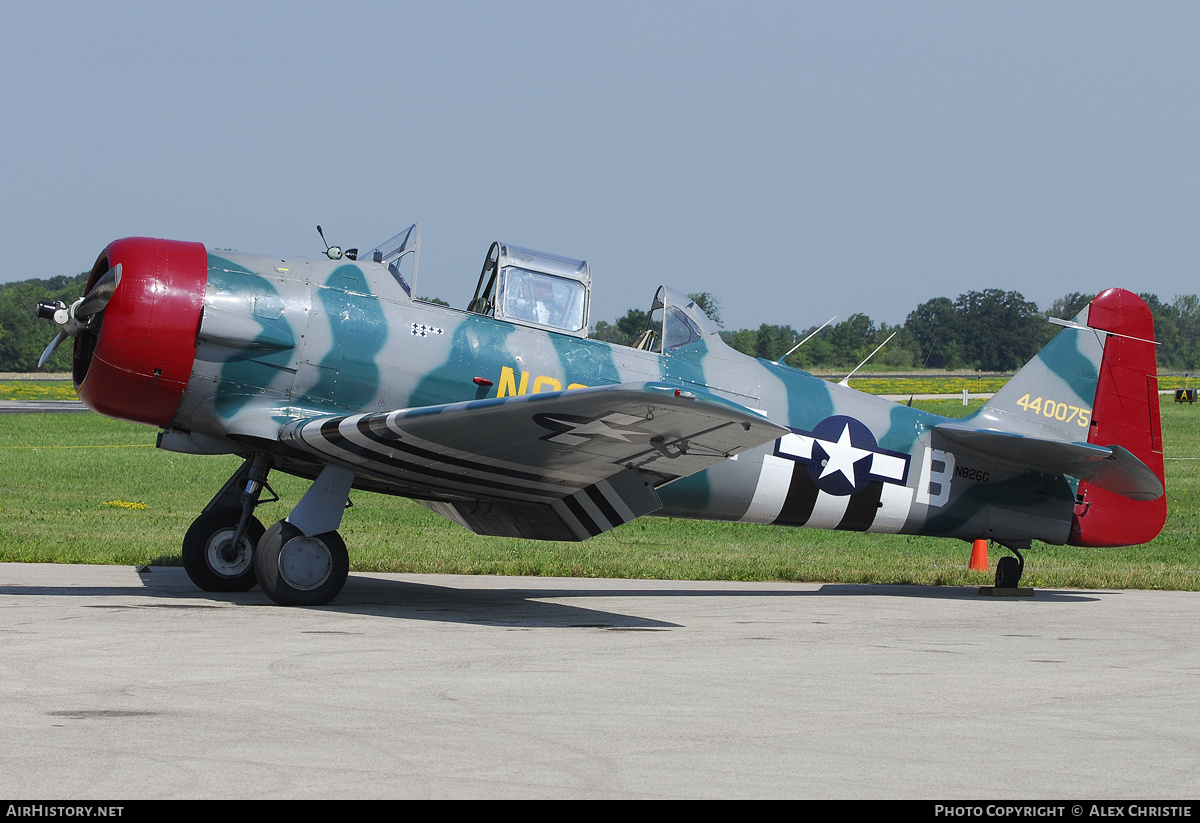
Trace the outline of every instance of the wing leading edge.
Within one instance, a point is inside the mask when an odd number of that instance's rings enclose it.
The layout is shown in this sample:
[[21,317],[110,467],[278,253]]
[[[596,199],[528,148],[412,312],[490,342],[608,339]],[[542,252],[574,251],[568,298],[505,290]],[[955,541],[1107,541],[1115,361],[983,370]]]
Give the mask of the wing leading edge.
[[279,435],[282,442],[383,481],[478,533],[541,539],[583,540],[660,508],[656,488],[788,433],[757,413],[712,394],[659,383],[632,383],[375,413],[303,420],[285,426]]

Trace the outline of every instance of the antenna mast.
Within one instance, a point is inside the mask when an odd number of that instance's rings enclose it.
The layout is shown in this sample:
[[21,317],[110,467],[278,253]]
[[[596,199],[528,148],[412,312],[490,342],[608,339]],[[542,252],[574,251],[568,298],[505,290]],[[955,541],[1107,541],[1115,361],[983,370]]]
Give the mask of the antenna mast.
[[849,387],[849,378],[863,366],[899,332],[894,332],[882,343],[866,358],[848,374],[838,384],[842,386]]
[[836,319],[836,314],[798,343],[791,349],[777,360],[772,362],[778,365],[810,339],[822,330]]

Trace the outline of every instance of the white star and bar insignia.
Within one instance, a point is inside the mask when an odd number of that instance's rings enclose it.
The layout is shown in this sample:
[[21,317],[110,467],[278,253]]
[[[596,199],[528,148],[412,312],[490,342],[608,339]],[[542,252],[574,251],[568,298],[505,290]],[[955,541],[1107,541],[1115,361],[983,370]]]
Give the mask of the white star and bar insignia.
[[812,479],[822,490],[835,495],[848,495],[860,490],[873,480],[904,484],[907,478],[909,455],[881,449],[869,429],[856,419],[840,415],[824,419],[811,433],[796,431],[778,440],[775,452],[778,456],[807,462]]
[[535,415],[534,419],[539,425],[552,430],[554,434],[546,435],[540,439],[571,446],[577,446],[597,438],[606,438],[630,443],[630,437],[648,437],[649,433],[627,427],[641,419],[632,415],[616,412],[612,412],[599,418],[588,418],[571,415],[559,415],[545,414]]

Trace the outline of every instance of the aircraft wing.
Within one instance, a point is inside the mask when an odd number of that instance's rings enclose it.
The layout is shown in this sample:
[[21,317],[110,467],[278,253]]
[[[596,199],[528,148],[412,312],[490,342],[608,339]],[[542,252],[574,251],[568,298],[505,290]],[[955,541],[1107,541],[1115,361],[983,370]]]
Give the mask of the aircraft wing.
[[285,426],[280,435],[283,443],[389,483],[393,491],[420,499],[423,504],[479,533],[547,539],[582,540],[660,508],[656,487],[705,469],[740,452],[780,437],[788,431],[747,408],[706,392],[657,383],[632,383],[392,411],[302,420]]
[[1042,472],[1066,474],[1134,500],[1156,500],[1164,494],[1164,486],[1152,470],[1128,450],[1119,445],[1101,446],[1087,443],[1050,440],[1002,431],[974,429],[961,424],[941,423],[933,429],[959,450],[973,453],[984,459],[1017,468],[1031,468]]

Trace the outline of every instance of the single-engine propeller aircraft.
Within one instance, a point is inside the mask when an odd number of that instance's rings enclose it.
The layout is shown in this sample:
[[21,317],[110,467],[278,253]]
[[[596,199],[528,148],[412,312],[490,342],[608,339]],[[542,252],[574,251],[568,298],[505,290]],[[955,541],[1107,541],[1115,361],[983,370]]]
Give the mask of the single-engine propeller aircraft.
[[[210,251],[201,244],[135,237],[112,242],[97,259],[83,297],[71,305],[41,302],[37,312],[61,330],[45,354],[67,336],[74,339],[73,379],[80,399],[100,414],[159,427],[158,448],[193,454],[237,454],[245,460],[194,521],[183,540],[183,562],[193,582],[206,591],[242,591],[256,584],[280,605],[321,605],[337,596],[348,575],[348,551],[338,532],[352,488],[405,496],[479,534],[578,542],[645,515],[992,540],[1014,551],[997,564],[996,586],[1016,587],[1032,540],[1086,547],[1148,542],[1160,532],[1166,511],[1152,316],[1138,296],[1118,288],[1102,292],[976,414],[949,420],[732,350],[692,299],[664,286],[654,294],[649,326],[632,347],[588,339],[591,273],[586,262],[493,242],[465,311],[422,301],[415,290],[420,232],[416,224],[364,255],[334,246],[316,258],[285,258]],[[266,529],[253,514],[271,470],[314,480],[287,517]]]

